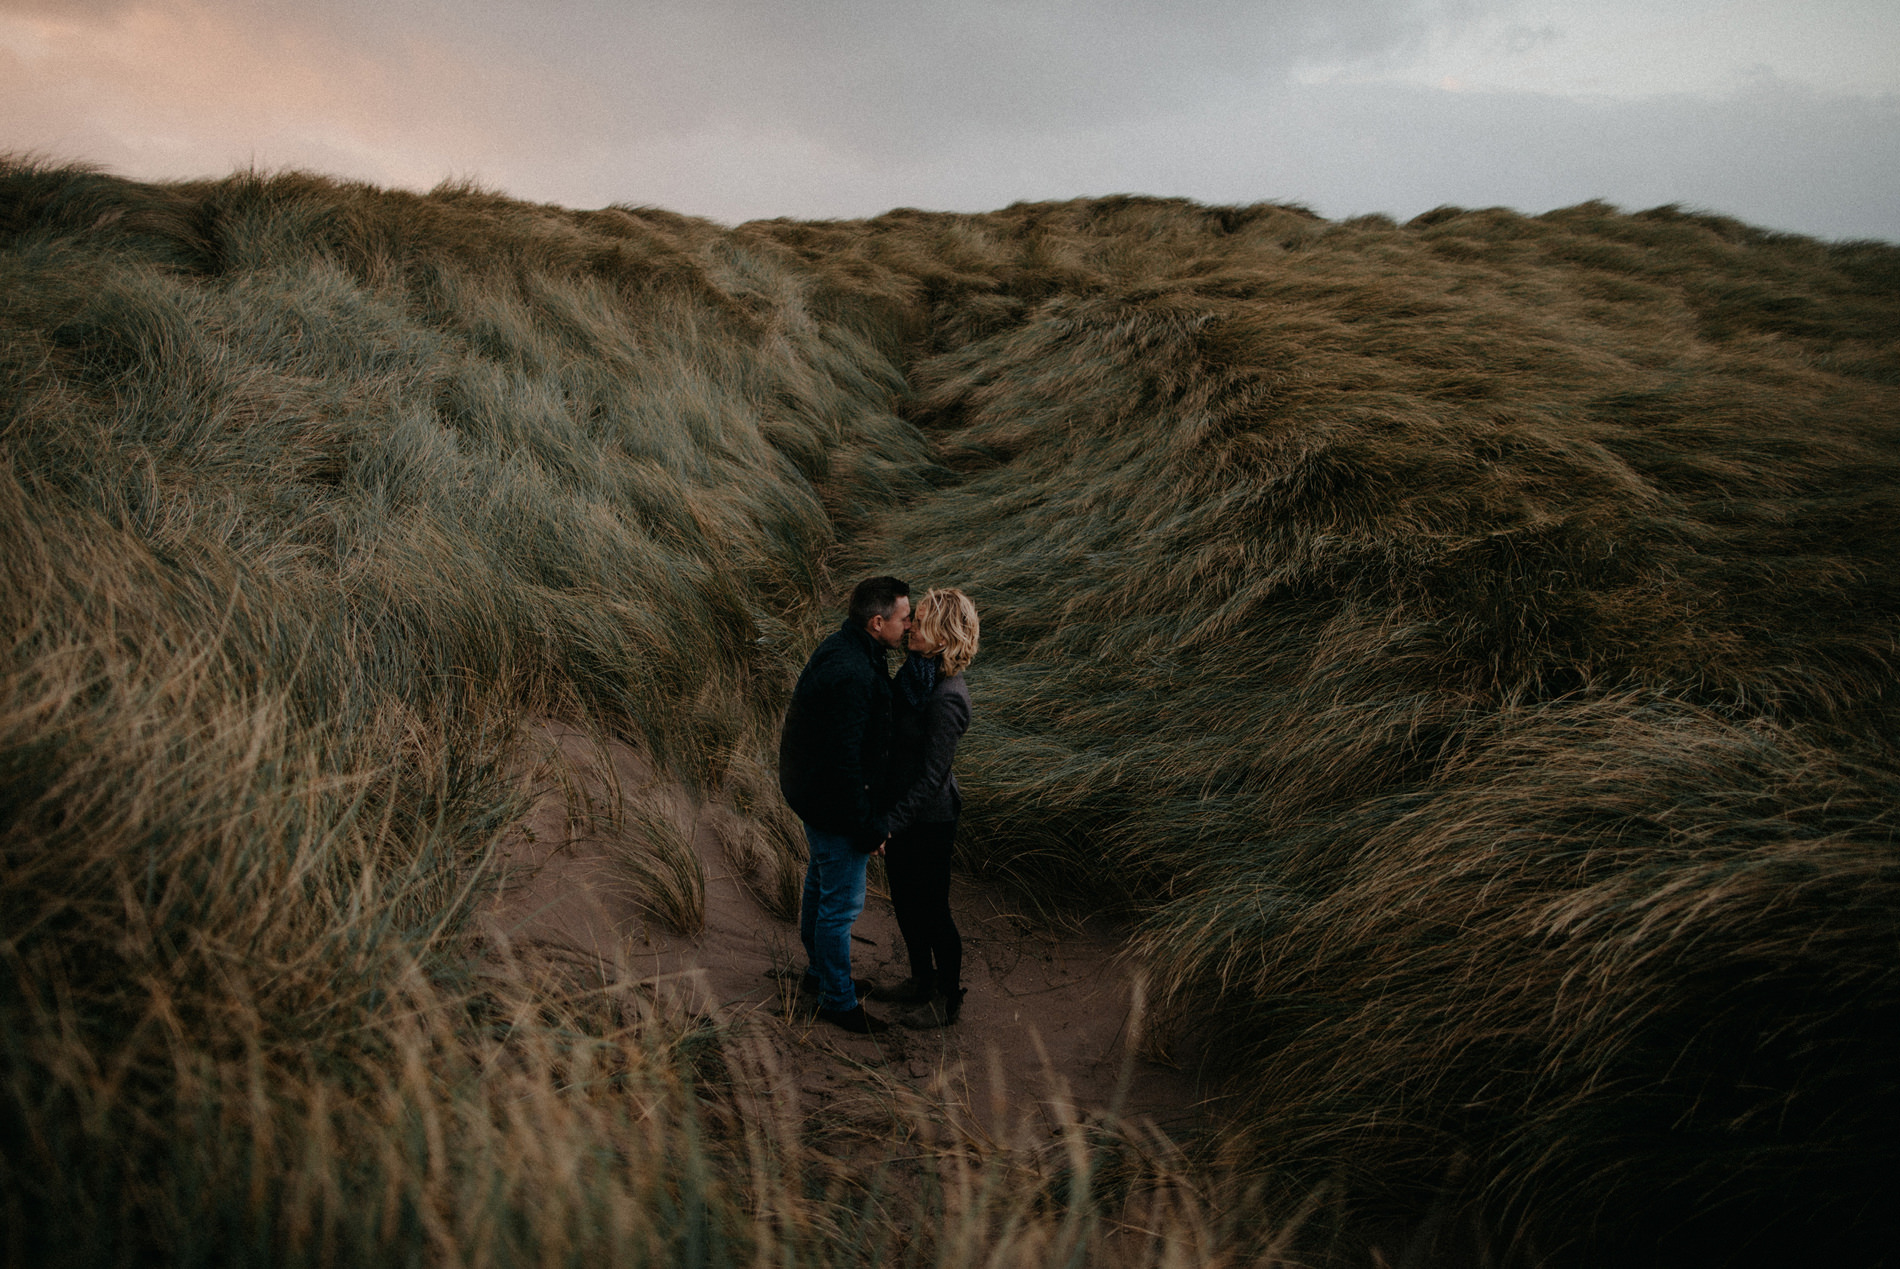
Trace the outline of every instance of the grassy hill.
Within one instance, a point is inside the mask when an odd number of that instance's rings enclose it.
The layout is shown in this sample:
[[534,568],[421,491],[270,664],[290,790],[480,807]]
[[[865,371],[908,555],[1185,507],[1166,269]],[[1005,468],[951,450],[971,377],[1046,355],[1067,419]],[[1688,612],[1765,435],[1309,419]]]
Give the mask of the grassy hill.
[[1129,198],[729,228],[649,209],[559,210],[455,186],[422,197],[294,175],[158,186],[18,163],[0,170],[0,577],[10,643],[0,704],[4,1095],[0,1125],[11,1256],[531,1260],[607,1253],[824,1260],[851,1196],[785,1185],[769,1222],[744,1127],[701,1132],[692,1039],[474,977],[466,920],[522,796],[505,772],[524,717],[557,712],[634,738],[691,787],[768,815],[776,718],[804,655],[862,570],[965,587],[985,613],[975,724],[962,757],[970,858],[1051,905],[1111,906],[1137,917],[1171,1039],[1231,1090],[1201,1166],[1295,1197],[1322,1183],[1367,1222],[1436,1210],[1516,1259],[1847,1257],[1892,1245],[1900,1092],[1886,1038],[1900,1028],[1900,717],[1894,624],[1900,604],[1900,248],[1772,235],[1714,216],[1584,205],[1530,218],[1499,209],[1329,223],[1295,208]]

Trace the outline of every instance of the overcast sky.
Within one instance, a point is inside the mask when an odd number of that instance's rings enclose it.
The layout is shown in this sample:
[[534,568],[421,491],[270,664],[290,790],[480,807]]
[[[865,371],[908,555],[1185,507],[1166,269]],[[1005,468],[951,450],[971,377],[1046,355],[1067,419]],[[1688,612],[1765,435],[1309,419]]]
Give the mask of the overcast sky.
[[1599,196],[1631,210],[1673,201],[1819,237],[1900,239],[1900,0],[751,0],[0,0],[0,150],[93,162],[129,176],[166,179],[291,166],[420,190],[461,177],[518,197],[582,207],[648,203],[733,223],[757,217],[859,217],[901,206],[980,211],[1019,201],[1136,191],[1217,202],[1298,201],[1331,218],[1381,211],[1402,219],[1443,203],[1542,211]]

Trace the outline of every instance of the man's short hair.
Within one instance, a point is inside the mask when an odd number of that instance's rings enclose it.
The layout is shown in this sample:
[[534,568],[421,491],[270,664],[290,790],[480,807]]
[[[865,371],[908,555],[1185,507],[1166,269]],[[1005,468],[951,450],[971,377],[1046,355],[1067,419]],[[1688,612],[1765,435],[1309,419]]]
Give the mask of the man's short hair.
[[853,591],[849,608],[849,618],[855,624],[866,627],[874,615],[888,618],[893,615],[897,599],[909,596],[909,587],[906,582],[891,576],[878,576],[862,580]]

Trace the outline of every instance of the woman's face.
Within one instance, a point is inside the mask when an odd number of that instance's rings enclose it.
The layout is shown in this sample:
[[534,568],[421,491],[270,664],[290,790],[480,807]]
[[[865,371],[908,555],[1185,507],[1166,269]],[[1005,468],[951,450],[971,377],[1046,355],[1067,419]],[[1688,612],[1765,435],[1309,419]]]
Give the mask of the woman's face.
[[925,609],[915,616],[908,636],[908,648],[911,652],[927,656],[939,653],[944,645],[931,637],[931,633],[919,618],[929,611]]

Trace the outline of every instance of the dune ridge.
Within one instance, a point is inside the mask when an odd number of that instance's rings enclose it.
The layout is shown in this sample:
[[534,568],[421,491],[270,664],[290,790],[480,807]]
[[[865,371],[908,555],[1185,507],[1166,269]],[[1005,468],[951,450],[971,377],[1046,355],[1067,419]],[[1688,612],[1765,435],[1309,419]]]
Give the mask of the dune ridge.
[[[1283,1255],[1358,1258],[1377,1229],[1427,1229],[1416,1254],[1518,1261],[1865,1256],[1889,1245],[1899,1097],[1884,1046],[1896,1015],[1895,493],[1900,467],[1900,248],[1783,236],[1682,209],[1439,210],[1408,223],[1134,197],[729,228],[648,208],[566,211],[459,185],[416,196],[290,173],[160,186],[17,161],[0,170],[0,508],[10,640],[4,710],[6,1177],[14,1257],[342,1260],[413,1254],[488,1262],[610,1252],[813,1261],[921,1253],[953,1210],[952,1257]],[[965,587],[985,612],[965,773],[969,865],[1053,909],[1108,910],[1136,922],[1163,1033],[1219,1059],[1224,1126],[1185,1163],[1149,1144],[985,1161],[1026,1178],[887,1221],[853,1175],[792,1182],[802,1130],[707,1108],[705,1044],[628,1005],[478,975],[467,952],[500,844],[529,810],[513,771],[531,718],[554,717],[634,745],[682,788],[729,811],[767,899],[798,860],[771,773],[777,711],[848,581],[871,568]],[[1167,1194],[1151,1239],[1126,1238],[1122,1203]]]

